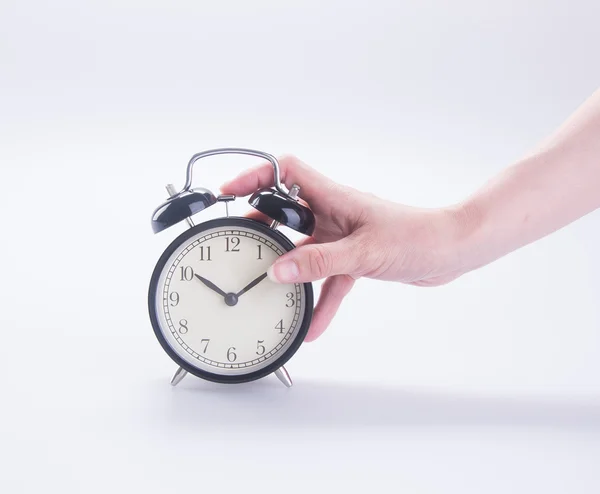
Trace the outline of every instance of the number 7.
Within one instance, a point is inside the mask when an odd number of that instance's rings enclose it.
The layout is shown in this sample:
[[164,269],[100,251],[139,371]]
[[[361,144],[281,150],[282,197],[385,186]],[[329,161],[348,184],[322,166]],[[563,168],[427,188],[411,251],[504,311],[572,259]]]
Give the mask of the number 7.
[[202,339],[201,342],[202,343],[206,342],[203,352],[204,353],[206,353],[208,345],[210,341],[210,339]]

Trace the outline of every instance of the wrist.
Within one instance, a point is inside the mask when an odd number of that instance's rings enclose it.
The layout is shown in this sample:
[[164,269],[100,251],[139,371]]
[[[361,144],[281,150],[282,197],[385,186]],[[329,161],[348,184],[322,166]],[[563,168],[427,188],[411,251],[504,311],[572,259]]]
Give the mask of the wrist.
[[447,253],[449,271],[463,274],[479,267],[482,263],[480,256],[482,249],[478,237],[478,233],[483,228],[484,220],[484,211],[476,201],[468,200],[461,203],[445,208],[444,213],[448,219],[449,225],[449,249]]

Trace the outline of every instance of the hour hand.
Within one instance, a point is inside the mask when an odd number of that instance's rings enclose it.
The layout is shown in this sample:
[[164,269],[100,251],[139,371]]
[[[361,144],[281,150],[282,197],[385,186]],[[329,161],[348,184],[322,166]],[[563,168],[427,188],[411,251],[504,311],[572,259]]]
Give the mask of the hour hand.
[[249,284],[236,294],[236,297],[238,297],[245,293],[257,285],[267,277],[267,273],[265,272],[251,282]]
[[195,277],[199,279],[203,284],[217,293],[224,297],[226,297],[227,294],[213,283],[207,279],[195,273]]

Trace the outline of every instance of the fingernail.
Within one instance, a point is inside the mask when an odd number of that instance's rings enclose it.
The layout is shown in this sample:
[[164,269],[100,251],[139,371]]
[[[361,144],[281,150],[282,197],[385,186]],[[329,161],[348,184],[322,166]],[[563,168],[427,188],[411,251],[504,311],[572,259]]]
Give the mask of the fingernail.
[[297,264],[292,260],[287,260],[285,261],[277,262],[270,266],[268,270],[267,269],[267,274],[270,280],[277,283],[289,283],[294,281],[298,278],[299,274],[299,270]]

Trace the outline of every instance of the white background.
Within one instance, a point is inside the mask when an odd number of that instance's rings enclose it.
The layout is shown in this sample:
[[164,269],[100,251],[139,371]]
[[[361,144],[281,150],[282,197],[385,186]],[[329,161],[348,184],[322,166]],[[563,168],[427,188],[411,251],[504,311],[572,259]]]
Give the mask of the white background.
[[[339,181],[406,204],[437,207],[454,203],[536,145],[600,85],[600,7],[597,1],[329,1],[32,1],[0,1],[0,211],[2,215],[0,321],[0,493],[213,492],[340,492],[360,490],[415,493],[598,492],[600,488],[600,339],[599,282],[600,217],[594,213],[558,233],[444,287],[429,289],[360,280],[326,335],[302,347],[288,367],[297,385],[288,391],[273,377],[249,385],[217,386],[189,377],[173,390],[168,384],[175,367],[154,340],[146,310],[147,284],[156,259],[183,225],[153,237],[149,223],[151,211],[165,198],[164,183],[183,184],[185,163],[193,152],[220,146],[249,146],[276,154],[292,153]],[[196,183],[213,189],[255,161],[244,158],[212,161],[196,173]],[[223,214],[216,205],[205,217]],[[248,208],[238,200],[238,213]]]

